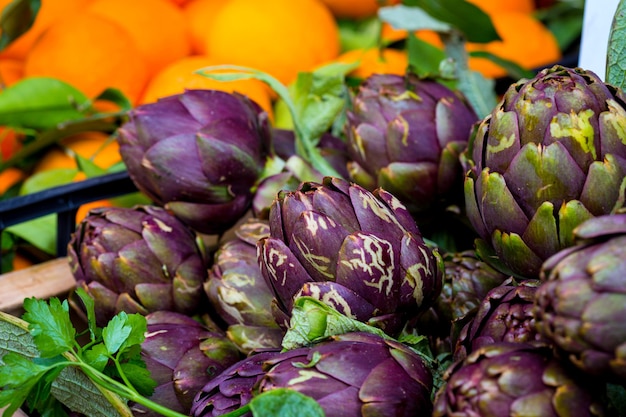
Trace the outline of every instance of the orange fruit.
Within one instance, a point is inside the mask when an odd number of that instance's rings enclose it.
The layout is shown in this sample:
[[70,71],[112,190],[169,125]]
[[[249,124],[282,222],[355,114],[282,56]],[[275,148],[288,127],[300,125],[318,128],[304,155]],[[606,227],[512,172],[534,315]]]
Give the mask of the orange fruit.
[[[65,17],[82,9],[89,4],[91,0],[43,0],[34,22],[29,30],[11,43],[7,48],[0,52],[0,57],[5,58],[13,58],[22,60],[26,58],[35,42],[44,31],[54,22],[60,18]],[[11,2],[11,0],[0,0],[0,8],[3,8]]]
[[56,78],[71,84],[89,97],[95,97],[108,87],[119,88],[133,103],[137,100],[147,80],[146,63],[129,33],[118,24],[109,19],[90,12],[83,11],[55,21],[42,35],[33,46],[25,62],[24,76],[46,76]]
[[15,253],[13,259],[12,266],[12,270],[20,270],[25,269],[33,265],[35,263],[27,257],[19,253]]
[[342,54],[337,58],[336,62],[350,63],[360,61],[359,66],[348,75],[362,78],[366,78],[375,73],[386,74],[396,74],[401,75],[405,74],[408,64],[408,59],[407,52],[403,50],[391,49],[389,48],[380,50],[377,48],[364,49],[355,49],[347,51]]
[[382,6],[399,3],[399,0],[390,0],[386,1],[374,0],[321,0],[330,10],[336,18],[343,19],[362,19],[376,15],[378,9]]
[[212,89],[230,92],[236,91],[247,96],[256,102],[271,115],[273,110],[268,87],[263,82],[253,79],[249,79],[233,81],[219,81],[194,73],[198,69],[218,64],[212,57],[198,55],[183,58],[167,66],[153,77],[148,84],[141,100],[142,103],[149,103],[166,96],[183,93],[185,89]]
[[214,17],[224,4],[230,0],[192,0],[184,5],[183,10],[187,26],[191,44],[191,49],[193,54],[204,55],[208,55],[208,48],[207,48],[209,29],[212,25],[212,21]]
[[208,30],[207,47],[211,55],[219,62],[250,67],[269,73],[285,84],[291,83],[300,71],[309,71],[321,64],[330,61],[338,56],[340,48],[338,27],[335,19],[326,6],[318,0],[230,0],[220,8]]
[[145,59],[148,67],[148,72],[150,76],[168,64],[190,53],[190,44],[187,33],[186,21],[181,9],[167,0],[93,0],[87,10],[98,15],[108,18],[122,26],[131,36],[135,44]]
[[19,134],[14,130],[10,128],[0,126],[0,161],[5,161],[12,157],[22,146],[23,135]]
[[12,167],[8,167],[0,172],[0,197],[9,189],[19,182],[23,180],[26,176],[24,172],[18,168]]
[[467,1],[482,9],[486,14],[492,15],[504,12],[517,12],[530,13],[534,12],[535,8],[534,0],[505,0],[507,1],[499,0],[469,0]]
[[23,78],[24,68],[24,63],[22,60],[9,58],[0,58],[0,89],[11,86],[22,78]]
[[193,0],[169,0],[170,2],[178,7],[185,7],[185,5],[189,3],[189,2]]
[[[487,51],[497,56],[514,62],[526,69],[531,69],[557,62],[561,57],[561,52],[555,37],[551,31],[540,21],[531,14],[519,12],[502,12],[492,16],[493,23],[502,40],[483,44],[468,43],[467,47],[468,51]],[[492,78],[506,76],[506,70],[486,58],[471,57],[469,61],[469,68],[480,72],[484,75]]]

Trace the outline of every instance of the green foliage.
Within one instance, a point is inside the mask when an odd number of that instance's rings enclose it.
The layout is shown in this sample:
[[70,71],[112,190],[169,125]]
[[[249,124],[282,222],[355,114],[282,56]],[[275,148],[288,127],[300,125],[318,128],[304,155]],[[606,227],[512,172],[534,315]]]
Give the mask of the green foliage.
[[0,50],[4,49],[28,30],[34,22],[41,5],[41,0],[14,0],[3,9],[0,18]]
[[608,50],[606,72],[605,81],[622,89],[626,87],[626,1],[620,0],[615,13],[611,29],[608,44]]

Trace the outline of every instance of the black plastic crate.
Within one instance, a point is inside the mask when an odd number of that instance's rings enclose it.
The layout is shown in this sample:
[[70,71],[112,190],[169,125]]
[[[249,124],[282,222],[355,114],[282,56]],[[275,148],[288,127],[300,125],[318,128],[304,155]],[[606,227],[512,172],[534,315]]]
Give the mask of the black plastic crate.
[[75,219],[78,208],[83,204],[95,201],[129,194],[138,191],[126,171],[116,173],[108,174],[52,188],[39,192],[0,201],[0,236],[5,229],[11,226],[47,215],[56,213],[57,221],[56,252],[57,256],[63,256],[67,254],[67,245],[76,227]]

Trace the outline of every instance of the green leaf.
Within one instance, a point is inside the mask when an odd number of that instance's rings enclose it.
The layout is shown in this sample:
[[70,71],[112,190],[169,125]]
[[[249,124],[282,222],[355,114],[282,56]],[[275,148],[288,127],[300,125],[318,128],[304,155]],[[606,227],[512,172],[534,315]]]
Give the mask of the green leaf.
[[126,342],[124,345],[124,349],[126,349],[136,345],[140,345],[145,339],[145,335],[147,332],[147,321],[144,315],[138,313],[127,315],[127,324],[131,326],[131,331],[127,338]]
[[51,368],[48,366],[35,364],[31,359],[16,353],[8,353],[2,357],[2,366],[0,366],[0,385],[2,389],[0,392],[0,407],[9,406],[3,415],[7,415],[11,416],[18,408],[20,408],[35,386]]
[[284,349],[291,350],[299,347],[308,346],[331,336],[356,331],[366,332],[378,335],[385,338],[389,338],[382,330],[368,325],[362,322],[350,318],[340,313],[333,308],[322,302],[311,297],[299,297],[294,303],[290,325],[282,341],[282,346]]
[[380,39],[381,21],[375,17],[357,20],[351,19],[338,19],[339,37],[342,52],[355,49],[365,49],[377,46]]
[[106,347],[103,343],[97,343],[90,348],[84,351],[82,355],[84,359],[88,364],[96,369],[101,372],[104,370],[108,363],[110,358],[109,359],[108,351]]
[[128,339],[132,332],[132,328],[128,321],[128,314],[122,311],[112,318],[102,330],[102,334],[103,340],[109,354],[112,355],[116,354]]
[[422,78],[434,78],[440,76],[440,68],[441,64],[446,58],[445,52],[441,49],[429,43],[418,38],[412,33],[410,33],[408,38],[407,47],[409,64],[413,72]]
[[89,178],[100,176],[106,174],[107,171],[103,168],[100,167],[94,163],[91,159],[82,157],[76,153],[75,157],[77,165],[81,171],[85,173],[85,175]]
[[57,298],[53,296],[48,302],[34,298],[26,298],[23,303],[25,313],[22,318],[29,323],[29,330],[40,353],[43,358],[53,357],[66,352],[74,348],[75,342],[76,331],[70,319],[69,312],[69,306],[67,300],[61,301]]
[[57,220],[56,215],[52,214],[44,216],[25,222],[8,227],[5,231],[9,232],[23,239],[39,249],[50,255],[56,255],[56,232]]
[[416,7],[401,5],[383,7],[379,9],[378,14],[380,20],[389,24],[394,28],[406,30],[410,32],[425,29],[432,30],[438,32],[448,32],[453,28],[450,24],[436,18],[429,14],[423,9]]
[[123,371],[134,388],[143,396],[152,396],[157,385],[156,381],[152,377],[143,360],[140,361],[125,362],[121,364],[122,371]]
[[495,80],[486,78],[481,74],[475,71],[467,71],[464,76],[460,78],[457,85],[459,90],[466,98],[480,119],[490,114],[497,103],[497,96],[495,92]]
[[90,339],[93,343],[97,339],[101,337],[101,330],[97,327],[95,311],[95,302],[93,298],[81,287],[77,287],[74,292],[80,299],[87,314],[88,327],[90,332]]
[[[81,370],[74,367],[65,367],[59,376],[53,383],[51,389],[51,394],[71,410],[86,416],[99,417],[115,417],[123,415],[128,416],[133,416],[123,402],[117,395],[108,392],[106,396],[99,389]],[[112,405],[111,400],[114,401],[118,408]]]
[[314,399],[296,391],[284,388],[278,388],[263,393],[253,398],[249,403],[252,414],[256,417],[324,417],[325,413],[321,407]]
[[626,88],[626,1],[620,0],[617,6],[610,31],[607,51],[606,82],[622,89]]
[[0,125],[4,125],[22,128],[37,129],[48,129],[66,121],[80,119],[86,116],[86,110],[90,109],[90,101],[83,93],[65,82],[53,78],[39,77],[24,79],[5,89],[0,92]]
[[432,17],[438,20],[449,24],[463,33],[466,39],[471,42],[481,43],[485,43],[501,39],[498,34],[489,16],[483,11],[475,5],[464,0],[415,0],[414,3]]
[[14,0],[5,6],[0,17],[0,50],[4,49],[15,40],[28,31],[34,22],[41,5],[41,0]]
[[30,176],[25,180],[20,189],[20,195],[32,194],[38,192],[58,186],[70,183],[73,181],[79,171],[74,168],[60,168],[56,169],[52,169],[39,172]]

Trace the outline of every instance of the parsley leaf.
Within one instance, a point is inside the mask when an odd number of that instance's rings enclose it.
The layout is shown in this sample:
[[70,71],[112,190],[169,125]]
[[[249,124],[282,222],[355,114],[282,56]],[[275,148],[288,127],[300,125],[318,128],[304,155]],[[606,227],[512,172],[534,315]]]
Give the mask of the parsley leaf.
[[75,345],[76,331],[70,319],[68,302],[65,299],[62,303],[57,297],[50,299],[49,304],[42,300],[34,298],[28,298],[24,300],[23,305],[26,312],[22,318],[30,324],[29,329],[42,358],[50,358],[71,350]]

